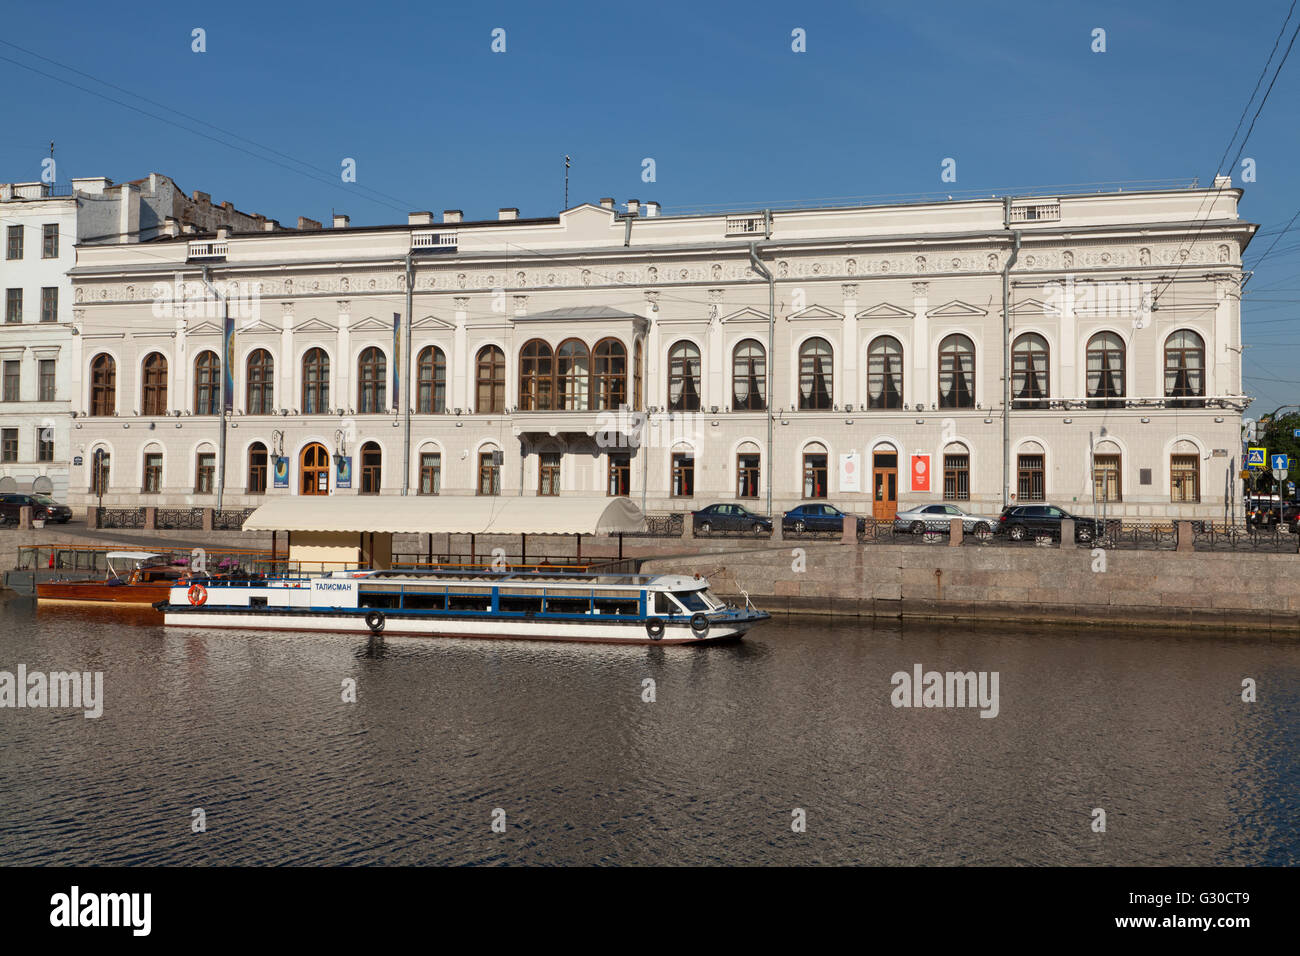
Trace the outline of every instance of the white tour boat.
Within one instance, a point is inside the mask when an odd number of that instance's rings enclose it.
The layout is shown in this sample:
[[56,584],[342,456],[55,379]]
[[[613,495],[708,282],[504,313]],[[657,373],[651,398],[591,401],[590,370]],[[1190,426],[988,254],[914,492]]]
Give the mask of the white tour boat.
[[739,608],[724,603],[709,591],[707,579],[697,576],[551,572],[539,568],[531,571],[398,570],[338,571],[319,575],[262,577],[246,580],[193,578],[172,588],[167,600],[155,604],[169,626],[377,633],[425,636],[486,637],[622,643],[697,643],[738,638],[771,615],[750,606]]

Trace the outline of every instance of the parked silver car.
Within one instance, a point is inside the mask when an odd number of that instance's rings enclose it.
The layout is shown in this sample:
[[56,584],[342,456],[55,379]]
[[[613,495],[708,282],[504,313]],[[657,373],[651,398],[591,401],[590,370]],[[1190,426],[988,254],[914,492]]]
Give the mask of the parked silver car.
[[991,534],[997,525],[997,518],[971,513],[951,503],[922,505],[897,513],[894,522],[894,532],[907,532],[919,534],[929,531],[948,531],[952,518],[962,518],[964,533]]

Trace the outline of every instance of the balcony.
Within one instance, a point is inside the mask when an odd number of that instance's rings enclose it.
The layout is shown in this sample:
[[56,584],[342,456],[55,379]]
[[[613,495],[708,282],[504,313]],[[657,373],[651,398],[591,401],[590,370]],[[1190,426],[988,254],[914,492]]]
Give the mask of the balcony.
[[416,231],[411,234],[411,250],[426,253],[449,253],[454,254],[457,250],[458,235],[455,231]]
[[725,224],[725,233],[728,237],[733,236],[760,236],[765,235],[765,217],[761,214],[741,216],[727,216]]
[[189,243],[187,256],[188,260],[203,260],[224,259],[228,251],[228,242],[224,240],[214,240],[210,241],[193,241]]
[[1061,209],[1059,201],[1049,201],[1047,202],[1013,204],[1010,213],[1010,222],[1030,222],[1059,221],[1061,217]]

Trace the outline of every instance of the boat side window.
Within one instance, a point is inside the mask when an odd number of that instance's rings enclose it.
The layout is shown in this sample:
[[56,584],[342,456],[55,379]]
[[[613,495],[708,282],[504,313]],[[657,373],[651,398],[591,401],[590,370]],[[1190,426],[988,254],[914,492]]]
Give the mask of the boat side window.
[[625,597],[596,597],[595,602],[595,613],[603,615],[619,615],[632,616],[638,614],[639,604],[638,599]]
[[509,595],[502,593],[499,598],[499,607],[502,612],[515,613],[540,613],[542,609],[542,597],[538,595]]
[[656,614],[675,614],[681,612],[681,608],[675,603],[667,592],[659,591],[655,593],[654,610]]
[[707,611],[711,609],[709,604],[701,597],[699,592],[695,591],[687,591],[683,592],[674,592],[674,596],[687,610],[692,612],[701,611]]
[[567,596],[561,597],[547,595],[546,600],[546,612],[562,614],[585,614],[590,612],[591,602],[590,597],[581,597]]

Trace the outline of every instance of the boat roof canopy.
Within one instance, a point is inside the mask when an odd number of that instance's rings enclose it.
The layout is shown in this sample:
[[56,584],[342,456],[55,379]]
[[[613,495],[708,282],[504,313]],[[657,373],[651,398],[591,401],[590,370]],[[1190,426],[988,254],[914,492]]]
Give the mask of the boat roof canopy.
[[280,498],[259,506],[244,522],[244,531],[500,534],[612,534],[645,531],[645,516],[629,498],[587,497],[566,498],[478,496],[471,497],[413,496],[398,499],[390,496],[297,496]]
[[166,556],[155,552],[129,551],[115,551],[106,553],[106,559],[139,560],[147,560],[153,558],[161,558]]

